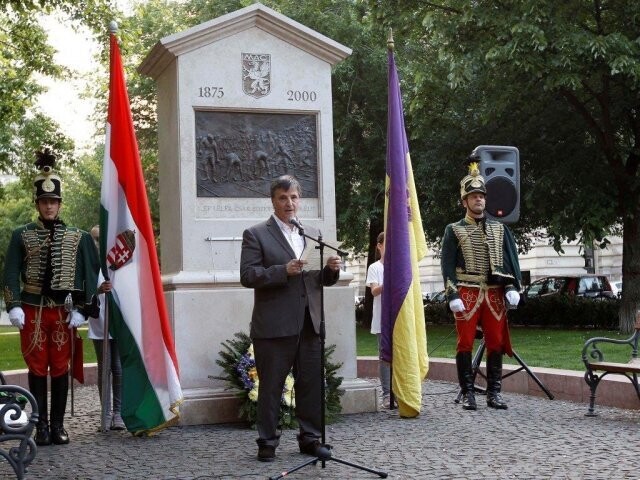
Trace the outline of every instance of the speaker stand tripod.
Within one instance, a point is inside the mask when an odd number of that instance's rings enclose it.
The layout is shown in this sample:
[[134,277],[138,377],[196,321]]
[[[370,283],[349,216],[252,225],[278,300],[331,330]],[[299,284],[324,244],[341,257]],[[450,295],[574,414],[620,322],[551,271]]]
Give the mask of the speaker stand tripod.
[[[550,400],[554,399],[553,395],[533,372],[517,353],[513,350],[513,355],[514,357],[520,365],[520,367],[503,375],[502,379],[507,378],[523,370],[533,379]],[[486,393],[486,390],[475,385],[475,380],[478,374],[479,375],[486,380],[486,375],[480,371],[480,364],[482,360],[486,346],[483,338],[474,355],[472,362],[472,367],[474,386],[475,392],[483,394]],[[454,403],[459,403],[463,394],[461,389],[460,389]]]
[[313,457],[301,464],[283,472],[275,476],[269,477],[269,480],[275,480],[280,479],[288,475],[309,465],[314,465],[320,460],[322,468],[325,468],[326,462],[331,461],[372,473],[377,475],[381,478],[387,478],[387,473],[343,460],[334,456],[331,451],[332,447],[325,443],[325,407],[326,403],[325,394],[325,339],[326,335],[324,305],[324,284],[323,279],[324,273],[323,256],[324,246],[334,250],[342,257],[346,256],[346,252],[340,250],[322,241],[322,236],[320,233],[317,238],[305,234],[303,229],[298,227],[300,235],[311,240],[317,244],[315,248],[319,250],[320,266],[321,271],[320,284],[320,300],[321,312],[320,335],[321,345],[320,366],[321,396],[320,400],[321,434],[321,443],[327,447],[328,451],[327,455]]

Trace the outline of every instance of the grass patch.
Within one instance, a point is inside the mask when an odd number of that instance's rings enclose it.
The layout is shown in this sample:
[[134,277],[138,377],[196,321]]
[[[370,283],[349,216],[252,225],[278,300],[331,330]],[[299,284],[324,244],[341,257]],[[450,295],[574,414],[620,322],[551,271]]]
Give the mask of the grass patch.
[[[27,368],[22,356],[20,348],[20,339],[19,330],[12,326],[0,326],[0,371],[5,371],[23,369]],[[88,327],[80,327],[79,332],[83,339],[84,363],[96,363],[95,351],[92,342],[87,337],[88,331]]]
[[[620,335],[617,331],[579,329],[559,329],[524,327],[510,327],[513,348],[524,362],[531,367],[542,367],[584,371],[584,365],[581,358],[582,349],[586,340],[599,336],[624,340],[630,335]],[[455,358],[456,338],[455,330],[453,325],[427,325],[427,350],[431,358]],[[376,336],[369,333],[367,329],[357,326],[357,354],[361,356],[377,356],[378,352]],[[630,348],[601,344],[602,350],[607,361],[618,362],[627,362],[630,357]],[[515,359],[504,356],[504,363],[519,365]]]

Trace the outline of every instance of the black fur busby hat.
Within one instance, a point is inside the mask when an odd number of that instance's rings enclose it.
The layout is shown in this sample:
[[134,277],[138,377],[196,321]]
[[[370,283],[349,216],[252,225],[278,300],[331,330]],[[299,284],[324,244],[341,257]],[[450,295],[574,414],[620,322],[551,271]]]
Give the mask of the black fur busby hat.
[[34,196],[36,201],[42,198],[50,198],[62,200],[61,191],[61,179],[58,175],[54,173],[54,169],[56,156],[49,148],[45,148],[41,151],[36,152],[36,160],[35,165],[41,173],[36,176],[34,180]]

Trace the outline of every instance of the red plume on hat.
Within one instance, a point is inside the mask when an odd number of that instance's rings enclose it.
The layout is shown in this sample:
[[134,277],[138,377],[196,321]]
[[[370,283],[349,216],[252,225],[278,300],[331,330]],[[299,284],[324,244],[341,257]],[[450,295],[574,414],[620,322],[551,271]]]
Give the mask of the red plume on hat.
[[52,152],[50,148],[44,148],[43,150],[36,152],[36,160],[34,164],[41,173],[34,178],[34,193],[36,201],[42,198],[47,198],[62,199],[61,194],[61,178],[54,173],[53,169],[55,165],[56,155]]

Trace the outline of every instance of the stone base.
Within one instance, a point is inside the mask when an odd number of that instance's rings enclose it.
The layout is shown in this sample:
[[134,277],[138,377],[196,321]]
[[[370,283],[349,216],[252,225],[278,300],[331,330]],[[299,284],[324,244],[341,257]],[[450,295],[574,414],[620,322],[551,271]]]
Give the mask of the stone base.
[[195,425],[206,424],[235,423],[241,421],[238,415],[241,402],[235,395],[233,391],[216,388],[196,388],[183,390],[184,403],[180,406],[180,425]]
[[[197,388],[183,390],[184,402],[180,409],[180,425],[189,425],[212,424],[240,422],[238,414],[241,403],[232,390],[225,390],[221,388]],[[348,414],[370,412],[376,411],[377,401],[376,384],[360,379],[344,379],[340,388],[344,392],[341,398],[342,414]]]
[[370,382],[359,378],[354,379],[344,379],[341,385],[341,390],[345,392],[341,397],[342,414],[349,414],[371,412],[377,411],[377,393],[376,384]]

